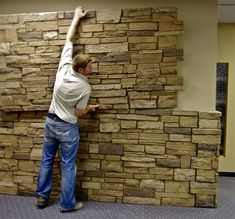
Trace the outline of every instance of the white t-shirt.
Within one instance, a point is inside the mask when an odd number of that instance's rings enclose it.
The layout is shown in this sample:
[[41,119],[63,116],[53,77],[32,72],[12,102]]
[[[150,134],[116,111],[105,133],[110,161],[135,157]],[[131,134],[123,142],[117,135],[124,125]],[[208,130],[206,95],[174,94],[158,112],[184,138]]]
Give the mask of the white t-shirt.
[[56,80],[54,86],[53,96],[51,104],[49,110],[50,113],[54,113],[63,120],[73,124],[77,123],[77,117],[75,113],[75,108],[84,109],[86,108],[90,95],[91,91],[91,87],[87,81],[87,78],[81,74],[73,70],[72,65],[73,43],[67,43],[64,47],[61,55],[61,59],[59,65],[56,76]]

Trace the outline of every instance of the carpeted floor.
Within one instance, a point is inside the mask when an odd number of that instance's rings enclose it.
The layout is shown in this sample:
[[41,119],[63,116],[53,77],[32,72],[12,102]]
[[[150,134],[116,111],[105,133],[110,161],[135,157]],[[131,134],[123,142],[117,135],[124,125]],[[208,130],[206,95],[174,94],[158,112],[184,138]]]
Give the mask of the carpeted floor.
[[0,195],[0,219],[52,219],[56,218],[71,219],[133,219],[213,219],[235,219],[235,177],[219,177],[219,193],[218,208],[197,208],[175,207],[171,207],[147,205],[120,204],[114,203],[93,202],[89,201],[84,203],[84,209],[76,212],[63,214],[59,212],[59,202],[54,203],[52,206],[42,210],[37,209],[35,203],[35,198],[33,197],[18,196],[4,195]]

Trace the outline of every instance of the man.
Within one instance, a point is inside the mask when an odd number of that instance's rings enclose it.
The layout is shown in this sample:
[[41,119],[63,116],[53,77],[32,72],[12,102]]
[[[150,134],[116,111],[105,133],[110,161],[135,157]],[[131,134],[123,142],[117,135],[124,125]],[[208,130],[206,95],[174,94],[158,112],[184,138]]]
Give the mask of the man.
[[56,76],[52,100],[45,123],[44,138],[44,144],[41,165],[38,178],[38,183],[36,191],[38,208],[46,208],[49,204],[49,199],[52,188],[53,170],[53,165],[55,156],[60,145],[62,164],[62,176],[60,200],[61,212],[73,211],[81,209],[84,205],[80,202],[76,202],[75,192],[76,176],[76,157],[79,145],[79,141],[80,137],[77,122],[78,118],[90,112],[95,111],[95,106],[91,107],[87,105],[91,92],[91,88],[87,81],[86,76],[90,74],[92,69],[91,61],[88,55],[80,54],[72,58],[73,50],[73,42],[75,33],[80,19],[84,17],[86,13],[80,6],[75,9],[74,17],[68,31],[66,38],[66,42],[61,55],[61,58]]

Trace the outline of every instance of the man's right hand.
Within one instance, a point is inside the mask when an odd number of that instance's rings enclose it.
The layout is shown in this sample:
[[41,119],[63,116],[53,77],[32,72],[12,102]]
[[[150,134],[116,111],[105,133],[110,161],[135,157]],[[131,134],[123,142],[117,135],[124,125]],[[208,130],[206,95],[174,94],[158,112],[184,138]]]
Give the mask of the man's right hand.
[[80,18],[84,17],[87,13],[87,11],[85,11],[82,7],[78,6],[75,10],[75,16],[76,16]]

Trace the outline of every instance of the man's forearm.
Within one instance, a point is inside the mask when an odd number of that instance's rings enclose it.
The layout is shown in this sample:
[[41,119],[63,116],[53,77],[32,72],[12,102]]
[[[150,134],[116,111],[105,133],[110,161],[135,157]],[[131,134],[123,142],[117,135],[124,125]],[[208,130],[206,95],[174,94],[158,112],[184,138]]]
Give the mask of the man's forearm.
[[85,16],[87,12],[82,9],[82,8],[78,6],[75,10],[73,19],[71,24],[67,33],[66,40],[66,42],[70,42],[73,43],[75,32],[76,34],[77,27],[79,22],[81,18]]
[[71,24],[67,33],[66,40],[66,42],[72,42],[73,44],[74,36],[76,32],[77,27],[80,20],[80,17],[77,15],[75,15],[73,19]]

